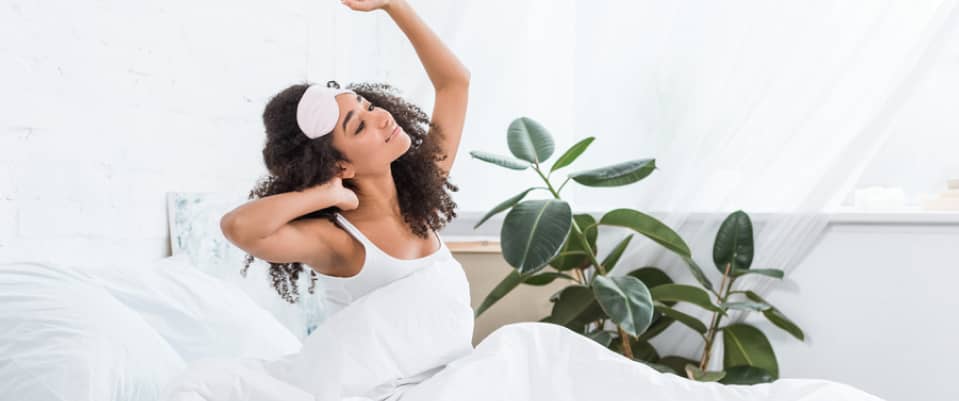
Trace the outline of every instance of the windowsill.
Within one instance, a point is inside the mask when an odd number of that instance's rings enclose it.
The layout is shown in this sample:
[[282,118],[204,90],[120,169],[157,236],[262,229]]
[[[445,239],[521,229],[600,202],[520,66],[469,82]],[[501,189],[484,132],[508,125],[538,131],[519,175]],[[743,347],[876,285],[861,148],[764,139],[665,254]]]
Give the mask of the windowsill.
[[910,224],[959,225],[959,211],[932,211],[915,208],[910,208],[895,210],[885,210],[867,211],[857,210],[850,208],[842,208],[830,214],[830,224]]
[[[879,210],[867,211],[848,208],[841,208],[833,212],[827,213],[830,225],[959,225],[959,211],[931,211],[911,208],[883,211]],[[481,217],[483,213],[460,213],[460,217],[454,221],[454,230],[450,230],[450,234],[440,234],[451,251],[457,253],[497,253],[501,251],[499,240],[499,228],[502,221],[502,214],[492,218],[477,230],[475,234],[461,234],[473,231],[472,227]],[[758,220],[770,213],[749,214]],[[693,215],[690,219],[695,219],[697,215],[702,217],[702,212]],[[601,213],[592,213],[597,216]]]

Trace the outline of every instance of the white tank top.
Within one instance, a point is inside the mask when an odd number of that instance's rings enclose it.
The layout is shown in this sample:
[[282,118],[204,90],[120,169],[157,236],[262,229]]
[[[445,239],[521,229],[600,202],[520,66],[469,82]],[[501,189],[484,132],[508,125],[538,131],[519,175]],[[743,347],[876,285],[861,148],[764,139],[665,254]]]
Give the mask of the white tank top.
[[339,213],[335,213],[337,221],[365,247],[365,260],[358,274],[348,277],[340,277],[328,275],[317,272],[317,280],[321,281],[323,297],[327,304],[327,315],[335,312],[360,297],[386,284],[403,277],[419,269],[439,263],[448,263],[455,260],[438,234],[434,235],[440,244],[438,249],[433,253],[424,257],[413,259],[401,259],[391,256],[371,242],[360,230]]

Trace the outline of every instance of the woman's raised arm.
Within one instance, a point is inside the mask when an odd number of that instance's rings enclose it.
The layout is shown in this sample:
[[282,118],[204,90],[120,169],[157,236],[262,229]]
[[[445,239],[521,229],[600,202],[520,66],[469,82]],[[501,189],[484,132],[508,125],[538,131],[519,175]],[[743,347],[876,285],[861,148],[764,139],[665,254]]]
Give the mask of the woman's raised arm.
[[439,38],[420,18],[406,0],[340,0],[343,4],[356,11],[368,11],[379,9],[386,11],[411,42],[433,85],[436,94],[434,108],[431,118],[433,123],[439,127],[441,134],[440,145],[447,157],[437,163],[446,175],[450,172],[462,134],[467,106],[470,72]]

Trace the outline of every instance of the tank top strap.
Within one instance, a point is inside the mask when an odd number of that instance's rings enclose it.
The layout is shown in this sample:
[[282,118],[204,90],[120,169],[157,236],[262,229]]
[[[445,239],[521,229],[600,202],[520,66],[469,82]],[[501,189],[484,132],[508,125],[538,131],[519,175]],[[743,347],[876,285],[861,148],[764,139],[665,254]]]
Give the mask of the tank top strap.
[[384,255],[390,260],[402,263],[407,263],[421,261],[429,259],[448,250],[445,243],[436,231],[433,231],[434,236],[439,244],[438,249],[432,254],[428,256],[416,259],[398,259],[388,254],[383,251],[367,237],[354,225],[351,222],[338,212],[334,212],[337,219],[352,235],[365,245],[365,249]]
[[[343,216],[339,212],[334,212],[339,222],[356,238],[366,245],[372,245],[371,241],[355,226],[351,223]],[[369,247],[366,248],[369,249]]]

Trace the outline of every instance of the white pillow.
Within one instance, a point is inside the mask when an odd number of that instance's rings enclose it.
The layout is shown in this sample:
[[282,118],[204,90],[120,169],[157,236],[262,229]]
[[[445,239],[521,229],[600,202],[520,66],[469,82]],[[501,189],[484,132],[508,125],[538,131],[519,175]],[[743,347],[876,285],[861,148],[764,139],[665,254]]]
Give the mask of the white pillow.
[[160,259],[143,268],[99,270],[88,270],[92,282],[99,284],[118,300],[139,314],[188,362],[207,357],[238,357],[271,358],[297,352],[301,346],[299,339],[265,310],[234,285],[209,275],[195,268],[185,254]]
[[0,398],[12,400],[47,401],[98,401],[157,400],[164,385],[186,367],[184,361],[139,315],[125,307],[102,289],[89,284],[74,269],[63,266],[23,262],[0,264]]

